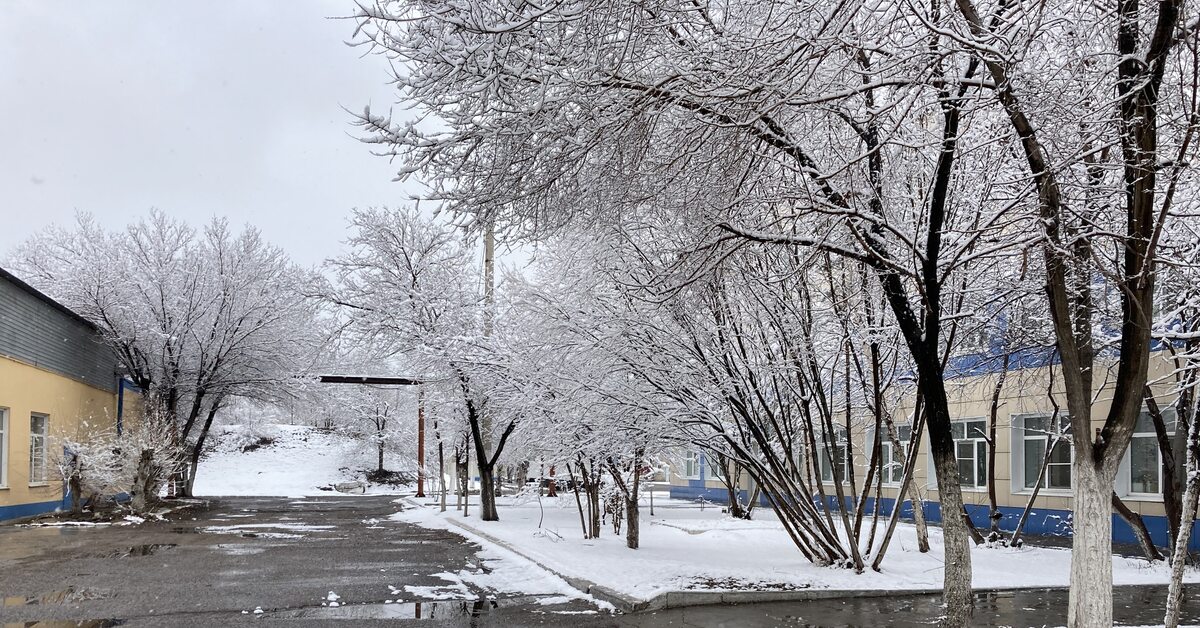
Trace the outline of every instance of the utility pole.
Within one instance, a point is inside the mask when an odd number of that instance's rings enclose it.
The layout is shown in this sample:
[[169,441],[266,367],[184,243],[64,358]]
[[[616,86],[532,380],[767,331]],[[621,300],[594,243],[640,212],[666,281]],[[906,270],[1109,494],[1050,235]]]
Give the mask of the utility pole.
[[424,404],[424,391],[422,385],[418,390],[418,434],[417,453],[418,457],[417,490],[416,497],[425,497],[425,427]]
[[486,310],[484,335],[489,337],[492,335],[494,322],[495,304],[494,260],[495,252],[495,237],[493,224],[489,222],[484,234],[484,293]]
[[[492,336],[494,328],[495,304],[494,260],[495,254],[495,244],[494,223],[488,222],[484,234],[484,297],[485,305],[484,334],[487,339]],[[492,427],[489,410],[484,404],[481,421],[484,449],[491,454],[491,437]]]

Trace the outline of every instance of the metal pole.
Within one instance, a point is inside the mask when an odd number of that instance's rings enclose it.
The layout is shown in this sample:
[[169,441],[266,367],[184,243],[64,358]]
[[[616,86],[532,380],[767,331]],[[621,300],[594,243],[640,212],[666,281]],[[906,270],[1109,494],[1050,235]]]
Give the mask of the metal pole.
[[416,497],[425,497],[425,427],[423,387],[418,387],[418,436],[417,453],[418,457],[417,490]]

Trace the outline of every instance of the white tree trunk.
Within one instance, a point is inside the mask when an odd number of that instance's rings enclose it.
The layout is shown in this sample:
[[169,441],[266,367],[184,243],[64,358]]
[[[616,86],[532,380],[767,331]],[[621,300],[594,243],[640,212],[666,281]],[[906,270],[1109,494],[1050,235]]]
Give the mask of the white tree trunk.
[[[966,525],[962,516],[962,496],[957,481],[957,463],[953,456],[935,460],[936,473],[940,499],[944,549],[944,577],[943,600],[946,610],[940,625],[952,627],[969,626],[973,607],[972,573],[971,562],[971,546]],[[919,501],[914,507],[920,506]]]
[[1195,463],[1189,454],[1187,483],[1182,501],[1183,507],[1179,531],[1171,557],[1172,571],[1168,591],[1164,621],[1165,628],[1178,628],[1183,595],[1183,576],[1187,561],[1187,554],[1198,501],[1200,497],[1200,479],[1195,470]]
[[1191,406],[1185,416],[1190,415],[1186,440],[1184,493],[1182,499],[1179,529],[1171,556],[1172,572],[1167,595],[1164,623],[1167,628],[1178,628],[1184,589],[1182,580],[1187,561],[1189,545],[1198,502],[1200,498],[1200,460],[1197,453],[1197,445],[1200,440],[1200,418],[1195,410],[1195,406]]
[[1112,626],[1113,602],[1112,585],[1112,482],[1088,457],[1078,456],[1073,464],[1074,486],[1073,537],[1068,615],[1067,625],[1072,628]]
[[[914,479],[909,490],[909,494],[913,508],[913,513],[918,545],[918,551],[922,553],[927,553],[930,549],[928,537],[928,526],[923,510],[925,501],[923,492]],[[899,504],[895,507],[899,508]]]

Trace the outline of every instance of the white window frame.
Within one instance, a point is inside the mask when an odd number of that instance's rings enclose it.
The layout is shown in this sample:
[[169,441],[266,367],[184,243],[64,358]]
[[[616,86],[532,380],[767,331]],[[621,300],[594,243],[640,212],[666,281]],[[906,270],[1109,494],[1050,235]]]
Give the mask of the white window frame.
[[[835,456],[841,451],[840,461],[843,473],[842,484],[848,484],[850,472],[850,462],[848,452],[849,435],[844,426],[834,425],[835,439],[832,449]],[[822,484],[834,484],[833,467],[833,462],[830,458],[827,443],[823,438],[818,444],[819,450],[819,464],[820,480]],[[826,475],[827,469],[829,472],[827,479]]]
[[[30,448],[29,465],[29,486],[43,486],[49,484],[49,415],[42,413],[32,412],[30,416],[30,433],[29,444]],[[42,419],[42,433],[35,432],[33,428],[34,419]],[[35,442],[40,439],[41,455],[40,460],[36,459],[34,454],[36,446]],[[34,463],[40,461],[40,470]]]
[[[970,442],[971,451],[972,475],[978,475],[980,462],[979,457],[982,444],[983,466],[983,477],[974,477],[974,482],[970,484],[964,483],[960,469],[959,473],[961,489],[965,491],[978,492],[987,490],[987,479],[988,449],[987,434],[983,432],[987,427],[987,420],[982,418],[970,418],[952,421],[952,435],[961,424],[962,436],[955,435],[954,440],[956,464],[966,459],[960,455],[959,444]],[[978,435],[967,433],[972,429],[968,426],[974,423],[980,424],[981,427],[976,428]]]
[[[697,480],[701,478],[701,470],[700,456],[699,452],[693,451],[686,451],[683,462],[683,478],[691,480]],[[694,474],[690,472],[694,470]]]
[[[1139,417],[1139,422],[1143,417],[1150,421],[1148,429],[1144,428],[1139,432],[1137,423],[1122,465],[1121,474],[1125,480],[1125,494],[1139,501],[1154,500],[1161,501],[1163,487],[1162,458],[1158,446],[1157,434],[1153,426],[1152,419],[1148,411],[1143,410]],[[1141,492],[1133,490],[1133,455],[1135,450],[1133,444],[1135,439],[1151,439],[1155,453],[1154,462],[1154,468],[1157,474],[1157,480],[1158,492]],[[1172,408],[1163,408],[1162,413],[1168,436],[1172,436],[1177,428],[1176,418]]]
[[[881,441],[881,460],[883,464],[880,471],[884,477],[882,484],[886,486],[899,487],[903,478],[903,471],[904,461],[903,454],[907,453],[912,434],[911,425],[895,425],[897,440],[904,451],[896,452],[889,433]],[[893,471],[898,478],[893,479]]]
[[9,419],[9,412],[8,408],[0,407],[0,489],[8,489],[8,467],[10,462],[9,445],[9,436],[10,432]]
[[[1035,487],[1027,485],[1025,474],[1026,447],[1028,442],[1042,440],[1048,448],[1052,434],[1046,433],[1027,434],[1026,421],[1033,419],[1049,419],[1054,415],[1045,413],[1018,414],[1012,417],[1012,425],[1017,426],[1012,430],[1015,441],[1012,477],[1014,485],[1014,493],[1023,494],[1031,494]],[[1062,441],[1068,449],[1069,457],[1066,463],[1049,463],[1038,494],[1071,496],[1074,483],[1072,464],[1074,456],[1073,443],[1069,432],[1071,425],[1069,416],[1060,413],[1059,420],[1063,428]],[[1049,485],[1050,471],[1052,465],[1066,465],[1070,473],[1070,484],[1066,487],[1053,487]]]

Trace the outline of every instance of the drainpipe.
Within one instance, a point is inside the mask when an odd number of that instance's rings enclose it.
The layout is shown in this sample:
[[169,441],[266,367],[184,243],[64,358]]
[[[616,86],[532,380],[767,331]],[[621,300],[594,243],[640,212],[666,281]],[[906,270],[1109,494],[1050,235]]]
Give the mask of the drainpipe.
[[116,425],[117,435],[121,437],[123,430],[123,398],[125,389],[126,381],[125,377],[120,377],[118,387],[117,412]]

